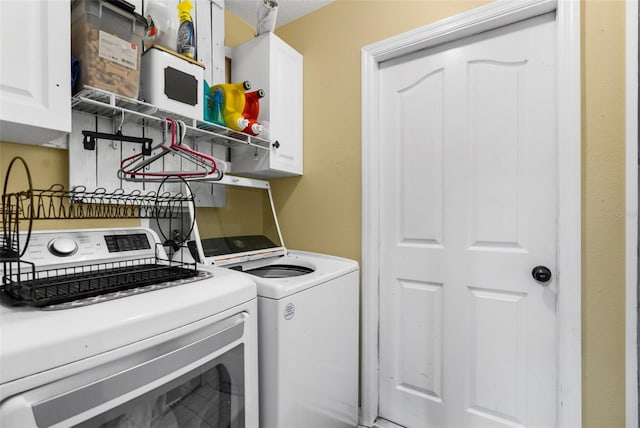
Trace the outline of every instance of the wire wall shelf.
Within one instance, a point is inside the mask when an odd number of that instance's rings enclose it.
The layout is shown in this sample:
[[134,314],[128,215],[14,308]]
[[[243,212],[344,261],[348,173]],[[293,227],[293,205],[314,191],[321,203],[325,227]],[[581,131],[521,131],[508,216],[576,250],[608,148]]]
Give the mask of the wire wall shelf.
[[198,120],[174,113],[145,102],[126,97],[96,88],[85,86],[85,88],[72,97],[72,109],[78,111],[105,118],[112,119],[124,116],[124,121],[133,121],[143,126],[148,126],[153,123],[161,125],[167,116],[181,121],[186,124],[186,136],[194,138],[198,141],[210,141],[228,147],[251,147],[261,150],[270,150],[273,144],[270,140],[240,132],[209,122]]

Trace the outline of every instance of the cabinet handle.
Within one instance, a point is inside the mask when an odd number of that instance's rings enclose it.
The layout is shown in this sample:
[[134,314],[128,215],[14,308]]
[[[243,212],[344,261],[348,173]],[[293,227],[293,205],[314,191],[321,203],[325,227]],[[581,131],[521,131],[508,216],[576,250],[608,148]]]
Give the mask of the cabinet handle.
[[276,140],[273,144],[273,147],[277,149],[281,146],[280,145],[279,141]]

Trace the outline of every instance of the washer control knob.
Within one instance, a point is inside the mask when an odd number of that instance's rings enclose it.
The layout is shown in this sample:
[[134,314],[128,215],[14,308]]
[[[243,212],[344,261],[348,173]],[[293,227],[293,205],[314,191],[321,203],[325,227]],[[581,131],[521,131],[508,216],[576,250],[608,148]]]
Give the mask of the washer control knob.
[[56,238],[49,242],[48,248],[50,252],[54,255],[62,257],[70,256],[76,253],[78,249],[77,243],[73,239],[67,238]]

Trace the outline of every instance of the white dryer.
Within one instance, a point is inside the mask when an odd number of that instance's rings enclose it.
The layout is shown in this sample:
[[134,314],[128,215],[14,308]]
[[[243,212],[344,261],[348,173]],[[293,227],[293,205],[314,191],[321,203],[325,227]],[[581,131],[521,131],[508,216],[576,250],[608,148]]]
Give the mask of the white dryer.
[[[224,267],[245,273],[256,282],[258,296],[260,428],[329,428],[356,427],[358,422],[359,318],[359,267],[357,261],[321,254],[288,250],[284,247],[272,203],[272,210],[281,245],[277,245],[267,237],[259,235],[223,237],[208,237],[199,235],[197,223],[194,228],[194,238],[189,244],[190,253],[198,262]],[[268,182],[251,180],[260,184],[269,191]],[[199,215],[199,222],[207,221]]]

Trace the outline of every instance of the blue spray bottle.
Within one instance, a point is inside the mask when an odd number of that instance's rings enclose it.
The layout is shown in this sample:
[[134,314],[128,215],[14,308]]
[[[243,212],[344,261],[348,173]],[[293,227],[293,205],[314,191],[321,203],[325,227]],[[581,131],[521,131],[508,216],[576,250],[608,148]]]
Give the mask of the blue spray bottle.
[[177,36],[177,52],[195,60],[196,58],[196,43],[194,26],[190,12],[194,5],[188,0],[183,0],[178,5],[179,14],[178,14],[180,23]]

